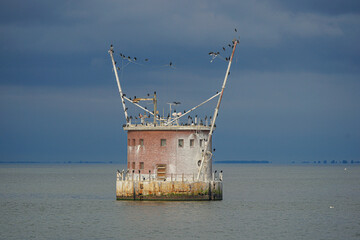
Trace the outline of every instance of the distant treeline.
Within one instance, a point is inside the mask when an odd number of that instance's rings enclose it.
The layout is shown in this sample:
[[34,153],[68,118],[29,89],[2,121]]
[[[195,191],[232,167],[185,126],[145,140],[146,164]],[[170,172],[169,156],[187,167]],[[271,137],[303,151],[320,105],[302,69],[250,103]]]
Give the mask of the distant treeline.
[[[321,161],[303,161],[298,163],[303,164],[360,164],[360,161],[358,160],[349,160],[351,161],[345,160],[333,160],[331,161],[325,160]],[[292,164],[296,164],[298,162],[293,161]]]
[[216,163],[223,164],[269,164],[272,162],[268,161],[264,161],[266,160],[261,161],[249,160],[226,160],[224,161],[216,161],[213,163],[218,164]]

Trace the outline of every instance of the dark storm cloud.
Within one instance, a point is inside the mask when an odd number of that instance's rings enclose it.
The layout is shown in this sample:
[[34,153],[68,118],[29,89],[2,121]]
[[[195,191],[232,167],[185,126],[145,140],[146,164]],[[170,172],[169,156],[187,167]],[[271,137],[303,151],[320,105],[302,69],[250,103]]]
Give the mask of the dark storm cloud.
[[[220,51],[235,37],[240,37],[240,44],[234,61],[219,120],[217,136],[223,139],[237,139],[229,144],[216,140],[218,158],[229,159],[243,158],[284,160],[329,156],[360,156],[359,150],[353,146],[360,143],[360,131],[357,123],[360,119],[358,107],[360,48],[358,43],[360,38],[360,24],[359,4],[355,1],[220,1],[91,1],[0,1],[0,68],[1,116],[1,159],[35,158],[41,155],[44,160],[53,154],[59,154],[59,159],[95,156],[93,160],[100,160],[102,152],[108,153],[107,158],[118,159],[118,142],[124,138],[121,128],[123,117],[108,53],[109,44],[114,44],[117,55],[121,52],[140,59],[151,58],[149,65],[129,65],[123,72],[124,91],[130,95],[145,95],[149,92],[158,91],[160,108],[167,110],[166,102],[174,100],[182,102],[181,109],[186,109],[210,96],[219,90],[227,64],[219,59],[210,64],[208,51]],[[177,65],[174,69],[163,67],[171,61]],[[212,113],[212,106],[206,106],[203,112]],[[92,152],[87,155],[86,148],[91,148]],[[227,50],[224,57],[231,53]],[[119,67],[122,61],[118,58]]]

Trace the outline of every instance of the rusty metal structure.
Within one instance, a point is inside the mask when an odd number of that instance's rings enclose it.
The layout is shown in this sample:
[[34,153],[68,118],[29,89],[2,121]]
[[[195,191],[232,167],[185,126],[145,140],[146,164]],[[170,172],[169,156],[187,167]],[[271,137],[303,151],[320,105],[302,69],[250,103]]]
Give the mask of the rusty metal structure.
[[[221,90],[203,102],[183,113],[175,113],[169,118],[159,117],[157,109],[157,97],[155,91],[153,97],[129,99],[123,94],[114,57],[114,51],[112,45],[109,51],[126,121],[122,128],[127,132],[127,170],[117,171],[116,188],[116,200],[222,200],[222,188],[223,172],[212,171],[212,137],[222,98],[229,74],[231,65],[236,48],[239,41],[235,39],[232,46],[232,52],[228,64]],[[195,116],[195,121],[180,125],[178,120],[216,97],[219,97],[212,118],[204,122],[200,121]],[[140,123],[132,123],[132,117],[128,116],[126,101],[138,107],[146,113],[139,115]],[[138,103],[142,101],[153,101],[154,109],[152,112]],[[154,121],[146,121],[151,115]]]

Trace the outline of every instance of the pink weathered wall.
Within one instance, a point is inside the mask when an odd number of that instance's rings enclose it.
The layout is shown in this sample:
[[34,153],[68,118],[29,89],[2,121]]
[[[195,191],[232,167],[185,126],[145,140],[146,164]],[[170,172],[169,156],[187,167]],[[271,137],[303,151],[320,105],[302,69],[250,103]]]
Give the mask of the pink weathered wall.
[[[209,131],[181,130],[163,130],[159,131],[155,130],[128,130],[128,167],[131,172],[134,168],[132,163],[135,162],[135,173],[140,169],[140,162],[144,162],[144,167],[141,171],[142,174],[148,174],[150,169],[152,173],[156,173],[156,164],[167,164],[167,175],[174,174],[180,175],[183,174],[197,174],[198,170],[198,162],[201,158],[205,143],[204,140],[200,148],[200,139],[207,139]],[[184,147],[178,147],[178,139],[184,139]],[[161,146],[161,139],[166,139],[166,146]],[[209,167],[206,171],[211,176],[211,161]],[[190,148],[190,139],[194,139],[194,146]],[[144,145],[140,147],[140,139],[144,139]],[[132,143],[135,139],[135,145]],[[211,142],[210,145],[210,150],[211,149]]]

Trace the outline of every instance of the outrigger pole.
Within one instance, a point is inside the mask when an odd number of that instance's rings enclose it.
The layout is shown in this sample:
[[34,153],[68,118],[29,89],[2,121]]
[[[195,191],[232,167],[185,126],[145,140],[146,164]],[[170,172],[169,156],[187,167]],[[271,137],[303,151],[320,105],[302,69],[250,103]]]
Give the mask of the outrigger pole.
[[206,156],[208,156],[208,154],[211,158],[212,152],[208,150],[209,146],[210,141],[211,143],[212,135],[216,119],[217,118],[220,105],[225,87],[229,73],[231,65],[235,51],[238,41],[239,40],[235,39],[233,41],[234,45],[231,57],[229,61],[227,70],[225,76],[224,80],[218,101],[217,105],[214,112],[213,119],[210,130],[208,138],[205,144],[204,150],[205,150],[203,154],[198,172],[197,179],[198,180],[199,180],[201,173],[205,160],[207,161]]
[[129,121],[127,110],[125,103],[124,98],[121,87],[117,71],[115,62],[113,56],[114,50],[112,44],[109,51],[108,51],[111,57],[112,62],[113,66],[113,68],[115,75],[118,87],[119,93],[121,98],[122,104],[124,111],[126,122],[127,124]]

